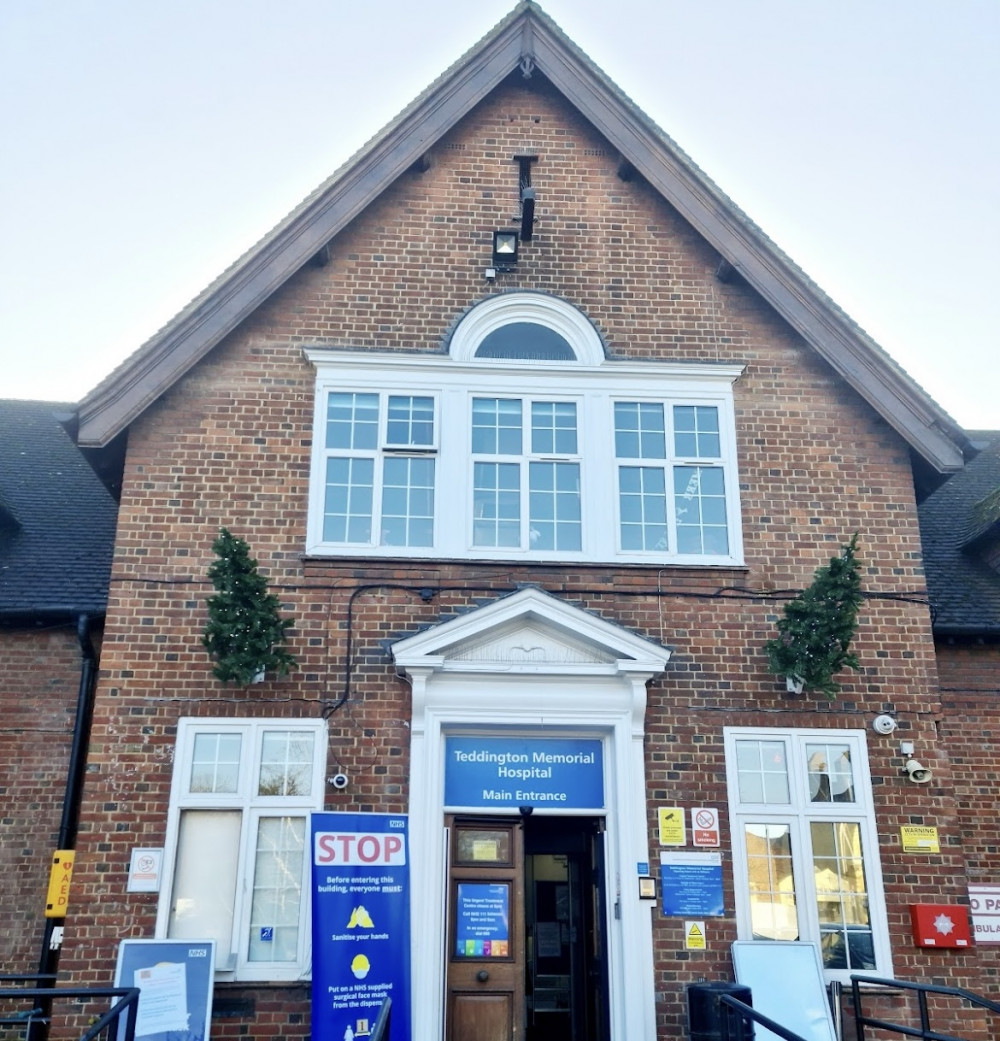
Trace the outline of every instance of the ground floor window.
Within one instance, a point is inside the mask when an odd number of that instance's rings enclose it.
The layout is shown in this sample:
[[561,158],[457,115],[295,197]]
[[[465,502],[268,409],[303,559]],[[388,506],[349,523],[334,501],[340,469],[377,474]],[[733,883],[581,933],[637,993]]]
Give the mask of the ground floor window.
[[322,720],[218,720],[185,719],[179,722],[166,847],[165,874],[169,881],[162,896],[157,933],[170,938],[216,939],[217,969],[246,980],[297,979],[308,967],[308,823],[309,813],[323,809],[323,779],[325,763],[325,726]]
[[864,731],[726,728],[725,737],[739,935],[741,939],[810,941],[817,944],[828,978],[845,979],[853,972],[891,973],[888,938]]

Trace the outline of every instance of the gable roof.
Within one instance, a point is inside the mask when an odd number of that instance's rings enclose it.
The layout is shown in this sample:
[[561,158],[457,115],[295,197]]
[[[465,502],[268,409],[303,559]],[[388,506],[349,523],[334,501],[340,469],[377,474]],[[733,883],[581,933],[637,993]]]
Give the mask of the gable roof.
[[617,88],[532,0],[524,0],[496,27],[275,228],[82,400],[79,406],[79,444],[96,448],[109,442],[305,264],[505,78],[517,70],[542,74],[620,153],[623,160],[646,179],[793,328],[907,441],[915,453],[940,474],[960,469],[967,441],[960,427],[885,352],[838,307],[721,192],[666,134]]
[[1000,431],[971,433],[973,443],[982,450],[963,470],[955,474],[920,505],[919,513],[926,579],[931,602],[933,628],[937,635],[1000,637]]
[[47,402],[0,400],[0,443],[5,446],[0,458],[0,621],[26,623],[55,616],[103,615],[106,607],[117,512],[117,505],[56,417],[56,412],[70,414],[74,406]]

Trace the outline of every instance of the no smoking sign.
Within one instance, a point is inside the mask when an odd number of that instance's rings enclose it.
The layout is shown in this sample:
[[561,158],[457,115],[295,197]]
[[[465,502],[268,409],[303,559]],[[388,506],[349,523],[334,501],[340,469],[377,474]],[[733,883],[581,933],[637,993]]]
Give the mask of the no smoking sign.
[[703,807],[691,809],[691,819],[693,842],[694,846],[709,847],[716,847],[720,845],[720,838],[718,813],[716,809]]

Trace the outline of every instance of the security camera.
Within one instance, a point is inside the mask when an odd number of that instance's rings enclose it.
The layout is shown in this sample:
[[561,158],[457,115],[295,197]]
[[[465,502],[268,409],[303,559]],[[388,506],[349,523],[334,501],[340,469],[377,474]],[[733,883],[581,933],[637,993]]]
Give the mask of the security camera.
[[521,805],[517,808],[521,816],[524,817],[530,816],[533,812],[533,806],[529,805]]
[[341,790],[346,789],[349,783],[349,778],[347,774],[342,772],[340,772],[327,779],[334,789]]
[[928,783],[932,777],[932,771],[913,758],[909,758],[906,762],[904,769],[910,780],[915,783]]

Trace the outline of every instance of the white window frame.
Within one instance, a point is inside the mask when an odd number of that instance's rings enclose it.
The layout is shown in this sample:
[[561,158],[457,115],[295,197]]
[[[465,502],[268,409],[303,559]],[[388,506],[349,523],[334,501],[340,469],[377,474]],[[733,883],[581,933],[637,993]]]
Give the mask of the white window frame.
[[[751,823],[787,825],[791,832],[793,873],[800,940],[815,943],[821,950],[817,898],[811,865],[810,823],[820,820],[857,823],[863,846],[863,859],[874,955],[877,967],[867,971],[890,979],[893,975],[891,951],[880,861],[878,838],[865,731],[840,729],[724,727],[724,734],[738,939],[753,940],[744,825]],[[736,744],[740,740],[779,742],[784,745],[791,800],[787,805],[772,803],[743,803],[740,799]],[[826,742],[849,746],[854,784],[854,801],[811,802],[809,795],[805,744]],[[849,983],[852,969],[824,969],[825,980]]]
[[[311,968],[311,858],[309,846],[309,814],[323,810],[328,739],[326,722],[321,719],[278,718],[182,718],[178,723],[164,853],[163,872],[155,934],[156,938],[168,938],[182,813],[187,810],[234,811],[242,813],[240,830],[232,936],[227,944],[223,938],[216,946],[216,978],[223,980],[258,981],[287,981],[308,978]],[[261,818],[303,817],[305,830],[298,929],[298,949],[295,961],[250,961],[248,955],[256,835]],[[266,731],[303,731],[313,735],[314,751],[308,794],[283,796],[256,795],[258,771],[263,736]],[[195,741],[199,734],[239,735],[242,739],[238,786],[235,793],[193,793],[188,791]]]
[[[316,556],[434,558],[538,562],[586,562],[720,566],[742,566],[743,558],[733,387],[742,366],[706,363],[641,362],[606,359],[597,332],[575,308],[540,294],[517,293],[496,297],[472,310],[454,331],[450,355],[311,348],[304,351],[317,372],[306,552]],[[326,420],[328,395],[339,392],[378,393],[383,401],[395,394],[434,397],[437,407],[433,546],[384,546],[374,537],[363,544],[324,541],[323,521],[326,473]],[[518,548],[475,546],[473,536],[471,425],[472,399],[477,397],[576,402],[582,503],[582,543],[579,550],[532,550],[526,537]],[[668,457],[662,464],[667,475],[668,549],[626,550],[621,547],[617,460],[615,454],[614,407],[615,401],[654,402],[663,406],[667,421]],[[675,455],[672,437],[674,405],[704,406],[717,409],[721,458],[691,462],[721,468],[725,485],[728,553],[678,553],[673,500],[673,470],[688,461]],[[538,321],[564,336],[577,352],[577,361],[528,361],[521,359],[476,359],[475,346],[504,321]],[[532,458],[525,445],[522,462]]]
[[[370,395],[377,399],[377,425],[375,445],[371,447],[326,446],[326,414],[324,410],[323,434],[319,447],[323,460],[323,474],[320,478],[325,488],[325,473],[328,462],[333,459],[372,460],[370,531],[369,540],[346,543],[357,547],[374,548],[378,546],[393,550],[430,552],[434,543],[433,520],[430,546],[406,546],[386,541],[384,532],[386,473],[388,462],[393,459],[413,459],[430,460],[435,471],[434,492],[437,486],[436,463],[438,452],[439,422],[439,395],[427,393],[414,393],[412,389],[404,387],[359,389],[338,387],[329,391],[324,400],[337,393]],[[389,402],[396,398],[410,399],[425,398],[430,399],[432,410],[432,437],[430,441],[410,444],[392,441],[389,437]],[[321,522],[321,532],[325,529],[325,509]]]

